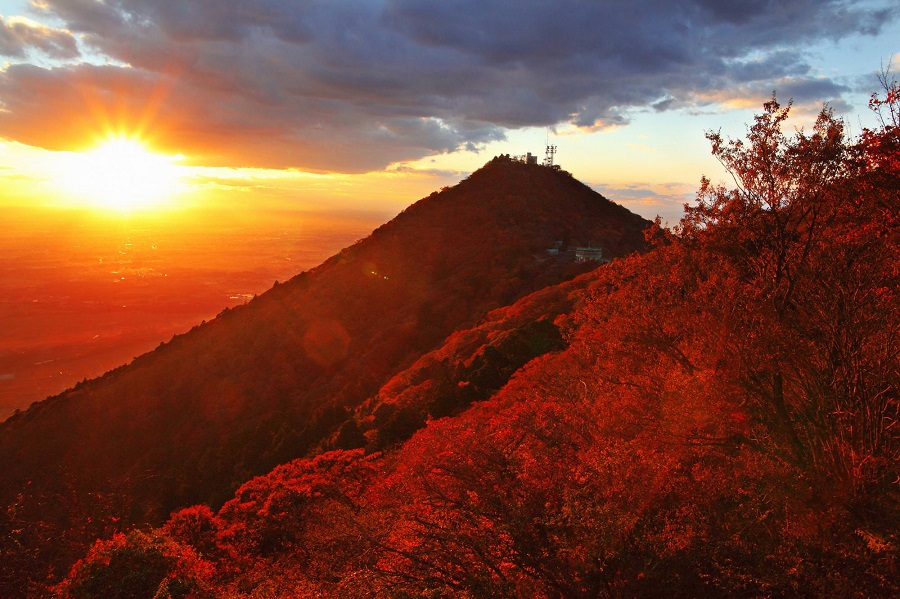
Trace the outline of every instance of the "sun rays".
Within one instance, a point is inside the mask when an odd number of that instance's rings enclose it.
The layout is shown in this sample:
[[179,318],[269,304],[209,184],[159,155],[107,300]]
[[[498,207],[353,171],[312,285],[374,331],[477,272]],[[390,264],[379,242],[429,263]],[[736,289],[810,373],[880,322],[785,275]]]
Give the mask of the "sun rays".
[[155,153],[137,139],[125,137],[115,137],[106,140],[87,152],[70,154],[57,178],[57,182],[74,201],[92,208],[106,209],[124,212],[145,211],[170,206],[174,198],[182,189],[178,158]]

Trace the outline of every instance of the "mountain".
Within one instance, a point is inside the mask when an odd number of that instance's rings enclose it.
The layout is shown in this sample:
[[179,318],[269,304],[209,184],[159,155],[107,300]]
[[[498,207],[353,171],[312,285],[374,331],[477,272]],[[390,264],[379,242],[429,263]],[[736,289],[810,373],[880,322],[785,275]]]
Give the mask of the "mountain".
[[[646,249],[642,232],[650,223],[609,201],[563,172],[499,156],[456,186],[437,192],[413,205],[369,236],[317,267],[277,286],[245,305],[228,311],[104,376],[36,404],[0,425],[0,503],[7,508],[3,522],[5,571],[16,580],[59,576],[83,550],[85,542],[135,523],[161,523],[173,509],[199,503],[220,506],[247,480],[314,449],[337,443],[356,445],[391,408],[378,408],[369,419],[366,406],[387,405],[375,397],[385,383],[439,345],[450,334],[473,326],[492,310],[596,267],[596,262],[576,262],[572,249],[578,246],[602,247],[605,256],[615,257]],[[458,373],[472,389],[454,400],[460,407],[498,387],[522,361],[561,345],[560,337],[548,320],[504,341],[496,339],[478,364],[470,363]],[[404,440],[420,422],[415,421],[374,432],[367,435],[375,447]]]
[[[848,143],[831,111],[822,111],[812,132],[785,137],[781,126],[787,112],[772,100],[741,143],[711,135],[714,154],[733,176],[737,190],[703,181],[697,201],[673,232],[654,225],[644,233],[650,248],[610,262],[577,265],[569,248],[597,232],[569,229],[573,212],[592,214],[584,202],[560,216],[558,208],[583,195],[599,211],[619,212],[561,173],[500,158],[459,186],[429,198],[334,260],[115,373],[150,400],[159,378],[229,398],[306,373],[320,397],[294,392],[277,416],[302,434],[255,438],[246,431],[264,429],[259,413],[275,413],[269,395],[255,393],[230,422],[210,410],[201,426],[172,414],[195,416],[204,404],[187,395],[155,418],[183,436],[185,460],[192,461],[213,424],[245,435],[215,447],[223,457],[244,456],[242,442],[298,456],[240,484],[230,497],[178,509],[160,526],[135,525],[157,493],[84,491],[57,457],[56,470],[22,481],[0,513],[0,584],[6,596],[49,594],[66,599],[102,597],[567,597],[900,596],[900,428],[900,244],[897,189],[900,128],[888,125]],[[210,332],[268,349],[266,371],[251,372],[265,360],[242,346],[237,358],[211,371],[223,354]],[[105,396],[100,380],[75,389],[90,401]],[[225,478],[241,474],[226,459],[206,458]],[[401,259],[408,231],[419,232],[436,225]],[[57,410],[52,402],[24,416],[39,422]],[[117,432],[119,448],[141,427],[114,432],[100,423],[104,436]],[[348,306],[365,311],[366,318],[337,319]],[[400,325],[420,315],[404,340]],[[435,214],[450,220],[449,232],[432,221]],[[470,318],[453,315],[459,303],[473,312]],[[318,292],[293,304],[301,288]],[[363,290],[362,299],[347,298],[346,290]],[[439,326],[456,329],[441,338]]]
[[856,145],[843,141],[842,123],[824,109],[812,133],[783,134],[785,113],[773,99],[749,131],[747,144],[714,139],[713,152],[734,177],[737,190],[703,182],[698,200],[673,232],[654,225],[646,234],[652,248],[531,293],[451,335],[388,379],[311,452],[247,481],[222,505],[198,505],[174,512],[162,527],[134,529],[97,541],[54,590],[64,599],[98,597],[519,597],[900,597],[900,295],[899,126],[864,134]]
[[[461,414],[475,402],[486,400],[502,389],[526,364],[542,356],[565,349],[568,343],[562,322],[584,300],[585,293],[597,277],[593,271],[568,281],[534,292],[512,305],[492,311],[477,326],[453,333],[437,348],[425,354],[409,367],[393,377],[373,396],[358,407],[326,449],[351,449],[364,446],[368,452],[389,450],[407,439],[431,420]],[[359,436],[347,433],[357,429],[366,441],[353,444],[350,440]]]
[[[58,589],[62,597],[147,596],[160,590],[195,597],[597,597],[670,595],[677,597],[789,596],[896,596],[899,511],[893,465],[882,460],[867,473],[840,473],[840,466],[793,453],[791,442],[746,375],[767,359],[752,347],[774,322],[758,322],[755,341],[734,333],[747,327],[728,288],[744,285],[740,297],[760,283],[745,280],[710,255],[675,245],[636,255],[528,295],[512,305],[492,311],[478,326],[458,331],[385,384],[325,444],[328,451],[291,461],[247,482],[217,512],[204,504],[175,512],[163,526],[98,540]],[[886,302],[862,319],[897,321],[896,304]],[[830,345],[825,343],[783,357],[798,367]],[[806,451],[814,452],[825,431],[808,431]],[[866,376],[869,383],[892,375],[894,363]],[[874,299],[884,278],[856,290]],[[765,314],[767,306],[750,301],[751,322]],[[892,270],[869,260],[867,273]],[[884,341],[884,332],[872,330],[869,340]],[[853,243],[856,251],[868,243],[861,236]],[[818,322],[806,331],[819,338]],[[832,437],[826,451],[839,448]]]

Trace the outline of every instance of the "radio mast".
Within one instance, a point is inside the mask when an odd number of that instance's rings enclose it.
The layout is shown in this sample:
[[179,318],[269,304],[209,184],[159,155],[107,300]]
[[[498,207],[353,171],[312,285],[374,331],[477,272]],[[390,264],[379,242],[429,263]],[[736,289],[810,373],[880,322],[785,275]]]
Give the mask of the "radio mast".
[[545,147],[546,147],[545,152],[544,166],[554,168],[554,157],[557,150],[557,145],[550,145],[549,140],[549,128],[546,136]]

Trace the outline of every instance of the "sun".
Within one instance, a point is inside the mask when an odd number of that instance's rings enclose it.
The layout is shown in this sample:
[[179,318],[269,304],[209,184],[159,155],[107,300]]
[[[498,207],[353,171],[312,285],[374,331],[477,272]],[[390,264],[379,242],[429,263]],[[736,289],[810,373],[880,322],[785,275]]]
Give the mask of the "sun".
[[179,168],[176,163],[179,158],[154,153],[138,140],[121,137],[106,140],[88,152],[73,154],[64,169],[59,181],[67,194],[72,196],[79,202],[94,207],[126,212],[142,211],[160,208],[170,203],[181,188]]

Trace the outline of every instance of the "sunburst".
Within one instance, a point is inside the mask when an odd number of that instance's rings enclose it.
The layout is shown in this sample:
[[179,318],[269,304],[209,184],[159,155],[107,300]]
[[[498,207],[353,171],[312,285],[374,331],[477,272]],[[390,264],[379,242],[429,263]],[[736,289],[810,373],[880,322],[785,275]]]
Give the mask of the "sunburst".
[[127,212],[150,210],[168,205],[181,189],[178,158],[154,153],[138,140],[124,137],[109,138],[90,151],[71,155],[58,180],[65,192],[79,202],[92,207]]

